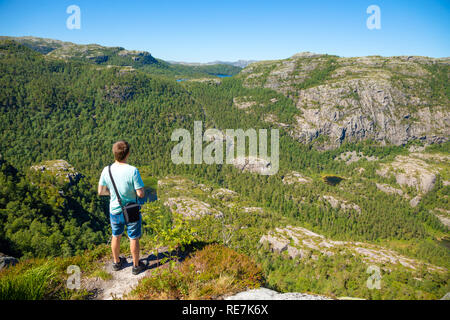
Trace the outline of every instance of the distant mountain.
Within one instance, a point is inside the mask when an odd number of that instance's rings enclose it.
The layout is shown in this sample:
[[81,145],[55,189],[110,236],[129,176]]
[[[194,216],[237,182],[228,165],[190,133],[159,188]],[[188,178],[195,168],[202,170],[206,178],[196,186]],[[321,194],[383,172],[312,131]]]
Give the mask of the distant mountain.
[[19,43],[24,45],[34,50],[43,54],[46,54],[59,48],[66,46],[70,46],[75,44],[70,42],[66,42],[58,40],[43,38],[34,37],[30,36],[18,37],[0,36],[0,40],[12,40]]
[[157,64],[158,60],[151,56],[150,52],[133,50],[127,50],[121,47],[108,47],[95,44],[77,44],[69,42],[65,42],[57,40],[33,37],[0,37],[0,40],[12,40],[20,43],[32,49],[50,57],[59,58],[67,60],[72,60],[85,61],[98,64],[109,64],[123,66],[141,67],[145,65]]
[[0,36],[0,40],[12,40],[43,54],[50,58],[54,58],[68,60],[84,62],[108,66],[116,66],[127,67],[126,72],[133,71],[133,69],[140,69],[149,73],[178,78],[190,78],[213,77],[218,74],[233,75],[237,74],[242,68],[229,63],[191,64],[173,64],[154,57],[147,51],[127,50],[122,47],[108,47],[96,44],[78,44],[58,40],[34,37],[29,36],[23,37],[16,37]]
[[216,61],[212,63],[215,64],[213,63],[223,64],[227,64],[243,68],[247,67],[248,65],[252,63],[257,62],[257,60],[237,60],[239,61],[230,62],[226,62]]
[[216,61],[204,63],[186,62],[170,61],[166,61],[172,64],[178,64],[190,66],[197,66],[214,65],[221,64],[225,65],[229,65],[241,68],[245,68],[246,67],[250,64],[257,61],[258,60],[240,60],[232,62],[222,61]]

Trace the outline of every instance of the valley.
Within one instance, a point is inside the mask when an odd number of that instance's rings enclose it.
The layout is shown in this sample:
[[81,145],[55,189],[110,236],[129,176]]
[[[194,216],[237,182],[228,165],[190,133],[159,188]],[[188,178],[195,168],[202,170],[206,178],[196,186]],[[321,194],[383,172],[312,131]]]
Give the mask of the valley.
[[[47,39],[1,37],[0,42],[0,252],[19,258],[19,270],[35,270],[57,258],[59,277],[64,280],[63,267],[77,261],[84,266],[92,260],[98,270],[85,269],[85,277],[104,277],[109,231],[107,216],[108,199],[97,197],[96,190],[101,169],[112,161],[111,144],[120,138],[131,143],[130,163],[140,169],[150,201],[143,206],[148,215],[142,249],[149,253],[162,244],[152,227],[152,215],[156,216],[173,250],[186,246],[199,246],[191,252],[196,267],[208,265],[205,278],[194,276],[183,261],[172,267],[190,276],[178,278],[162,269],[146,275],[130,296],[143,299],[172,298],[218,298],[261,286],[280,292],[300,292],[332,298],[349,297],[368,299],[439,299],[450,291],[450,252],[448,247],[450,212],[449,196],[450,190],[450,119],[449,58],[371,56],[348,58],[302,52],[284,60],[259,61],[239,66],[227,64],[197,65],[173,64],[153,57],[150,53],[97,45],[80,45]],[[214,129],[225,133],[227,129],[279,129],[279,169],[274,175],[260,174],[270,160],[249,167],[249,153],[234,163],[173,163],[170,152],[178,142],[171,140],[172,131],[180,128],[194,133],[196,120],[200,122],[203,130]],[[371,290],[366,285],[370,265],[381,269],[381,289]],[[157,290],[156,276],[178,283],[177,290]],[[238,271],[224,256],[216,257],[214,252],[224,252],[245,262]],[[16,273],[13,267],[0,271],[0,281],[10,281]],[[57,298],[88,297],[87,293],[72,293]],[[228,273],[222,274],[213,265],[216,258]],[[187,230],[195,230],[189,236],[176,228],[178,222]],[[41,296],[47,298],[59,290],[49,285],[50,290]],[[241,274],[249,275],[248,284]]]

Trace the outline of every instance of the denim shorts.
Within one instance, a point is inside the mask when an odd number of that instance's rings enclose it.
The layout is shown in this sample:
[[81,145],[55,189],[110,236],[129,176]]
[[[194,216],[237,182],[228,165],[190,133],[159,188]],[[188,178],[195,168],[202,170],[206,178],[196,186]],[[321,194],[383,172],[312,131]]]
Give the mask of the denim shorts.
[[124,217],[122,213],[118,214],[110,214],[110,221],[112,229],[112,235],[114,236],[118,236],[122,235],[124,231],[125,225],[127,226],[127,233],[129,238],[132,239],[137,239],[141,237],[142,216],[140,216],[139,220],[136,222],[126,224]]

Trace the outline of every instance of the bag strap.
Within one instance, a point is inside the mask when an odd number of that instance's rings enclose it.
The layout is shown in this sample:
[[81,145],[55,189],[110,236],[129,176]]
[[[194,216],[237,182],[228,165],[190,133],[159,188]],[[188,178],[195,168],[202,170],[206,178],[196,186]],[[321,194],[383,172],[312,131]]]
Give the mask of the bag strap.
[[121,205],[121,207],[123,211],[123,207],[121,199],[117,189],[116,185],[112,176],[111,169],[111,165],[108,166],[109,174],[110,178],[114,188],[120,207]]

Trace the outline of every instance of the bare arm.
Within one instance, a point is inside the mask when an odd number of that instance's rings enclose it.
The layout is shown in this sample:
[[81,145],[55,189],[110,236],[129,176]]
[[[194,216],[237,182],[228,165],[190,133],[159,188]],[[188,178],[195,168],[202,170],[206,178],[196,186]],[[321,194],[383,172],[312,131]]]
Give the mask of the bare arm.
[[108,190],[107,186],[98,185],[98,195],[100,196],[104,195],[102,196],[108,196],[110,195],[109,188]]
[[144,188],[139,188],[141,189],[137,189],[136,192],[138,197],[140,198],[144,198],[145,196],[145,192]]

